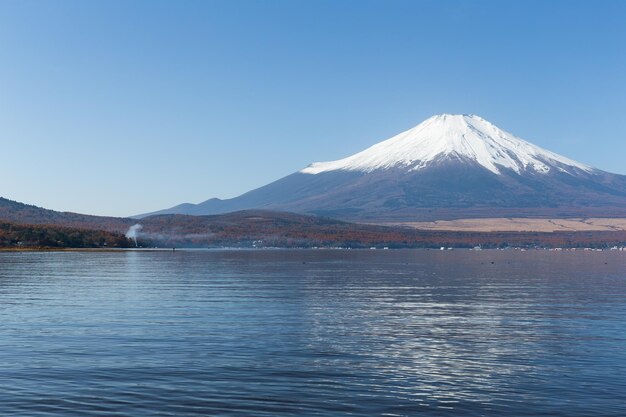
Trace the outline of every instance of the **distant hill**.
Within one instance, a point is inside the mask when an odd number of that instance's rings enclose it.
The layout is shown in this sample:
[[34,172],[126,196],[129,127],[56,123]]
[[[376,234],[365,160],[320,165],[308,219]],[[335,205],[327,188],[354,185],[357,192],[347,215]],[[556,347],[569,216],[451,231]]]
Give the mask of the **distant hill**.
[[175,247],[297,247],[406,248],[473,247],[477,245],[492,247],[525,246],[572,247],[626,245],[626,231],[592,232],[554,232],[550,233],[532,232],[469,232],[427,231],[401,227],[389,227],[350,223],[322,217],[270,211],[251,210],[211,216],[165,215],[154,216],[138,221],[143,227],[138,235],[140,244]]
[[201,215],[216,214],[248,209],[264,209],[323,215],[350,221],[385,222],[405,222],[488,217],[626,217],[626,176],[605,172],[539,147],[510,134],[477,115],[436,115],[410,129],[360,152],[336,161],[314,163],[295,173],[235,198],[224,200],[214,198],[198,204],[184,204],[152,214],[182,214]]
[[468,247],[479,245],[486,247],[517,246],[601,246],[626,245],[626,231],[533,233],[529,232],[493,232],[485,233],[456,231],[418,230],[407,227],[350,223],[325,217],[264,210],[248,210],[211,216],[169,215],[156,215],[139,220],[135,219],[93,216],[49,210],[0,198],[0,222],[4,223],[5,245],[15,245],[19,242],[32,246],[71,247],[91,247],[104,245],[123,246],[121,239],[127,240],[121,235],[137,224],[136,237],[139,245],[165,247],[341,247],[363,248],[376,247],[382,248],[425,247],[437,248],[441,246]]
[[10,200],[0,197],[0,220],[8,222],[20,224],[41,225],[57,225],[76,228],[95,230],[103,230],[121,233],[125,232],[131,225],[135,223],[132,219],[111,217],[85,215],[69,212],[60,212],[18,202]]

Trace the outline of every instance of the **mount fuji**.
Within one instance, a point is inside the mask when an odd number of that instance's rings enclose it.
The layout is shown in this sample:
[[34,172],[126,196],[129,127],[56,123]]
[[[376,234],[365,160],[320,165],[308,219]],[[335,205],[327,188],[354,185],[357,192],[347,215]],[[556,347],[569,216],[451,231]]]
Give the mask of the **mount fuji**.
[[351,156],[331,162],[316,162],[293,174],[232,199],[222,200],[214,198],[199,204],[185,204],[139,217],[156,214],[183,214],[202,215],[223,213],[246,209],[264,209],[323,215],[347,220],[374,222],[431,220],[482,217],[626,217],[626,176],[609,173],[570,159],[527,142],[497,127],[479,116],[443,114],[434,116],[410,129]]

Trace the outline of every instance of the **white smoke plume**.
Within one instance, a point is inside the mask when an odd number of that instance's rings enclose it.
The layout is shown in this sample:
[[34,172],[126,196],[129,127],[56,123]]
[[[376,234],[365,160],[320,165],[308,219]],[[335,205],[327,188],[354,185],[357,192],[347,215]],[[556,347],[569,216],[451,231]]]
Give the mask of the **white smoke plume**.
[[137,245],[137,240],[140,230],[144,227],[140,224],[136,224],[132,226],[131,226],[125,235],[127,239],[132,239],[134,240],[136,247]]

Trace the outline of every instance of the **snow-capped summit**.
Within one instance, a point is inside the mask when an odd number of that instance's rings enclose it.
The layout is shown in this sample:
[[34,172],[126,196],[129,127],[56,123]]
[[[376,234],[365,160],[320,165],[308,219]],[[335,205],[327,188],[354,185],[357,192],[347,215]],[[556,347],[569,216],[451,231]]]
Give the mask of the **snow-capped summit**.
[[626,176],[608,173],[541,148],[500,129],[479,116],[443,114],[431,117],[415,127],[353,155],[336,161],[315,163],[306,168],[264,186],[228,200],[211,199],[199,204],[183,204],[157,213],[214,214],[246,209],[266,209],[323,215],[353,221],[379,222],[384,221],[408,221],[482,217],[626,217]]
[[324,172],[339,170],[369,172],[380,169],[405,168],[410,171],[419,170],[426,167],[431,163],[448,158],[452,158],[475,162],[497,175],[503,168],[512,170],[519,174],[530,169],[540,173],[546,173],[553,169],[568,172],[570,167],[585,171],[592,171],[591,167],[549,151],[525,141],[499,128],[477,115],[462,115],[444,114],[431,117],[418,125],[410,129],[354,155],[335,161],[314,163],[299,172],[307,174],[318,174]]

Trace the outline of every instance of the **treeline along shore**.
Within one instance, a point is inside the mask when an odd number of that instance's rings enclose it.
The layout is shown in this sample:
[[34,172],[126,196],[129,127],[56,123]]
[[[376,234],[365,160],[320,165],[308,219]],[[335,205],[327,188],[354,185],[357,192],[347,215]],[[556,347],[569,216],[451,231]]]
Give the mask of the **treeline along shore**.
[[4,222],[0,222],[0,248],[5,249],[38,248],[43,249],[52,248],[127,248],[133,243],[122,234],[99,230],[90,230],[50,225],[24,225]]
[[153,216],[140,221],[143,227],[139,236],[139,244],[149,246],[192,247],[336,247],[363,248],[375,247],[402,248],[433,248],[446,247],[471,248],[478,246],[485,248],[524,247],[568,247],[578,248],[589,247],[600,248],[626,245],[626,231],[542,232],[475,232],[418,230],[406,227],[392,227],[344,222],[328,218],[290,213],[255,210],[208,216],[166,215]]
[[[352,223],[325,217],[273,211],[248,210],[216,215],[199,216],[183,215],[156,215],[140,219],[92,216],[53,211],[0,198],[0,248],[123,248],[139,246],[146,247],[337,247],[362,248],[377,247],[400,248],[437,248],[442,247],[471,248],[479,245],[484,248],[527,247],[601,248],[626,246],[626,230],[597,231],[503,232],[452,231],[446,230],[422,230],[409,227]],[[126,238],[125,234],[132,226],[137,228],[136,240]]]

